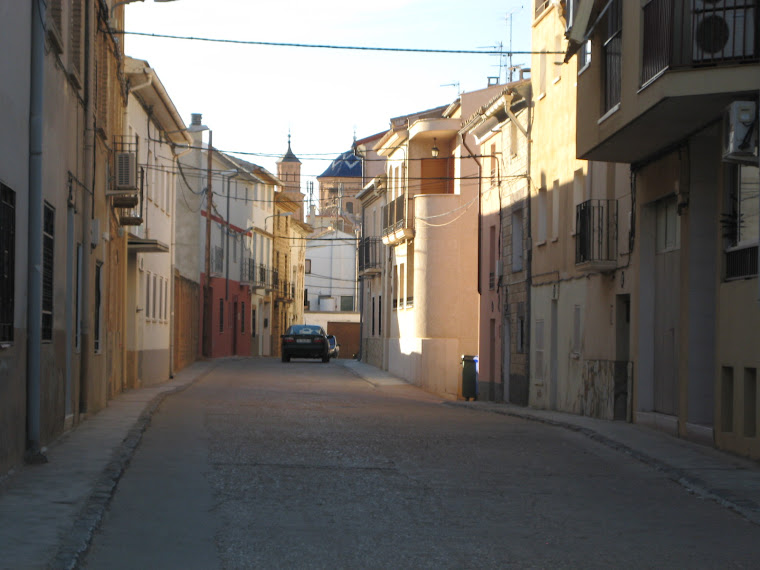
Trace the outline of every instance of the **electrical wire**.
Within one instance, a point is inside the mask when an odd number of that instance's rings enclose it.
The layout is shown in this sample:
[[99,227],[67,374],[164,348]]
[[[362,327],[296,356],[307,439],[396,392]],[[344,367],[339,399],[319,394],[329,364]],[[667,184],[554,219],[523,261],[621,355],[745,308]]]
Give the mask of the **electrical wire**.
[[438,49],[428,48],[400,48],[369,46],[347,46],[328,44],[311,44],[287,42],[275,42],[218,38],[213,38],[167,34],[161,34],[121,30],[113,30],[113,34],[118,34],[165,39],[243,45],[304,48],[311,49],[325,49],[359,51],[370,51],[400,53],[408,53],[476,55],[500,56],[544,54],[565,55],[563,51],[542,51],[520,50],[499,51]]

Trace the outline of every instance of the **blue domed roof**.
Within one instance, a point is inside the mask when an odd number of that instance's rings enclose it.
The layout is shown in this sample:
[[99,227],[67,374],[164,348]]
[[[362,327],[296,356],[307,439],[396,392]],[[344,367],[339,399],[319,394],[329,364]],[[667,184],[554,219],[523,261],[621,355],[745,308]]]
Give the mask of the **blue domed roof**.
[[333,160],[330,165],[318,178],[329,177],[362,177],[362,161],[354,155],[353,151],[346,151]]

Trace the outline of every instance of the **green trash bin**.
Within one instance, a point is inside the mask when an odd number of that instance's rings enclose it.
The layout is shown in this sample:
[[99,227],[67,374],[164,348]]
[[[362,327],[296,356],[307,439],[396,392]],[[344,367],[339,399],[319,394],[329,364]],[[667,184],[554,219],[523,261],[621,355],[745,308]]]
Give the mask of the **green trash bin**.
[[478,395],[477,382],[477,371],[478,357],[473,355],[462,355],[461,359],[462,363],[462,397],[468,401],[471,398],[476,401]]

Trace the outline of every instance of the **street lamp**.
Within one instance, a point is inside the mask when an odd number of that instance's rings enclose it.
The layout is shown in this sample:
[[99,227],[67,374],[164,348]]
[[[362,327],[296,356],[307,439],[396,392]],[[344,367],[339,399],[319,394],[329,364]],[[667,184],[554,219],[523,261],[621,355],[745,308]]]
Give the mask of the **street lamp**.
[[431,150],[431,154],[433,158],[437,158],[439,155],[439,150],[437,146],[437,140],[434,136],[434,142],[433,146]]
[[293,215],[293,212],[284,212],[282,213],[274,214],[266,217],[264,223],[264,231],[266,231],[266,221],[271,218],[278,217],[289,217]]

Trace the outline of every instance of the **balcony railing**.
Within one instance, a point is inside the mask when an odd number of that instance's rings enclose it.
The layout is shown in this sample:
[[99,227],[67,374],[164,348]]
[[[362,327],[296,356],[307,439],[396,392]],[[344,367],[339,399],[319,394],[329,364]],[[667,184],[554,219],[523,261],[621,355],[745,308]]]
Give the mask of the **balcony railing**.
[[759,58],[757,33],[760,14],[760,0],[744,0],[713,2],[698,0],[653,0],[643,7],[643,24],[641,85],[645,84],[667,68],[711,66],[747,62],[757,62]]
[[263,263],[258,265],[255,270],[255,286],[258,288],[267,288],[270,281],[269,276],[269,272],[266,266]]
[[387,244],[401,241],[409,237],[413,236],[413,217],[409,211],[409,203],[404,193],[390,203],[383,207],[382,213],[383,231],[383,242]]
[[617,200],[589,200],[576,206],[576,265],[583,269],[595,271],[614,269],[617,261]]
[[366,237],[361,239],[359,246],[359,272],[379,272],[381,267],[383,246],[381,238],[377,237]]
[[241,283],[249,284],[255,284],[256,280],[256,266],[255,262],[253,258],[243,258],[241,266],[241,274],[240,279]]

